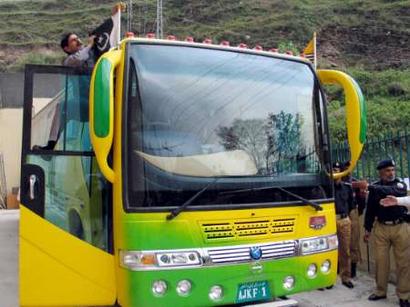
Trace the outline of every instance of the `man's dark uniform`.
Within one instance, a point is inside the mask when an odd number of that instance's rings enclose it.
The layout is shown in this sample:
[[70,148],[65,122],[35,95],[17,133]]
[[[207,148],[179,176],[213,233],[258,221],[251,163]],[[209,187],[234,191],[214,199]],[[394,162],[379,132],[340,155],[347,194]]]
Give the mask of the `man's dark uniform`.
[[[351,238],[351,221],[349,217],[349,212],[354,208],[353,191],[351,185],[342,181],[336,181],[334,185],[335,191],[335,199],[336,219],[337,233],[339,244],[339,253],[338,257],[339,267],[339,272],[342,282],[346,287],[353,288],[353,284],[351,282],[351,254],[350,250]],[[339,163],[335,162],[334,168],[340,168]]]
[[[389,195],[399,197],[407,195],[407,185],[397,178],[391,181],[384,181],[380,180],[368,186],[369,193],[365,218],[365,229],[369,232],[373,230],[376,264],[376,291],[368,299],[373,300],[386,297],[389,271],[390,265],[389,258],[391,245],[393,249],[395,257],[397,281],[396,293],[401,301],[407,301],[410,297],[410,282],[408,279],[410,268],[410,242],[408,226],[406,219],[407,208],[400,206],[382,207],[379,201]],[[386,167],[395,167],[393,160],[384,160],[379,163],[377,169],[380,170]]]

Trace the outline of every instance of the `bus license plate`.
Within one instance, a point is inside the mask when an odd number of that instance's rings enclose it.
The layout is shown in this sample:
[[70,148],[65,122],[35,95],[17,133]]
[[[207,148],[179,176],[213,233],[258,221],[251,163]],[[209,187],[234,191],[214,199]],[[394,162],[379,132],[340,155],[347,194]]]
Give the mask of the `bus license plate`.
[[237,303],[250,302],[252,301],[267,300],[271,298],[270,292],[269,285],[267,281],[257,281],[259,282],[255,282],[240,284],[238,287],[236,302]]

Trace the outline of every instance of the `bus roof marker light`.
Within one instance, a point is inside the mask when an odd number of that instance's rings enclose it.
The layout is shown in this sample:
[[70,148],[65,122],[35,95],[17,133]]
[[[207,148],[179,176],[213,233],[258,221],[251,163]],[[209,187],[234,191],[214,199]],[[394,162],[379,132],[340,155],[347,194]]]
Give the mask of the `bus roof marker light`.
[[135,35],[133,32],[126,32],[125,36],[128,38],[132,38],[136,36]]
[[146,38],[152,39],[155,38],[155,34],[153,33],[147,33],[146,36]]
[[203,40],[203,43],[206,44],[212,44],[212,39],[208,38],[207,38]]
[[221,46],[230,46],[230,42],[226,40],[222,40],[220,43]]
[[261,45],[257,44],[258,45],[255,45],[253,49],[259,51],[263,51],[263,47]]
[[209,292],[209,298],[213,301],[220,301],[222,299],[223,295],[223,290],[221,286],[217,285],[213,286],[212,286]]
[[278,53],[278,49],[276,48],[272,48],[268,51],[275,53]]
[[294,55],[293,51],[289,50],[288,49],[285,53],[288,55],[294,56],[292,55]]
[[187,36],[185,39],[186,42],[194,42],[194,38],[191,36]]
[[238,46],[238,48],[243,48],[244,49],[248,48],[247,44],[243,43],[240,43]]
[[167,40],[171,40],[175,41],[176,40],[176,36],[172,35],[168,35],[167,38]]

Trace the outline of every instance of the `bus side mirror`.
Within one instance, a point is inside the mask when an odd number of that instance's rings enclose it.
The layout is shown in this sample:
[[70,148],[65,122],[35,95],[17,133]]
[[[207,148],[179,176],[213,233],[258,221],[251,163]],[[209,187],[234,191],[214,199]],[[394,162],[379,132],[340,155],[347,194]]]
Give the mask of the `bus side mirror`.
[[333,174],[333,178],[336,179],[343,177],[352,172],[360,158],[366,138],[367,123],[366,114],[366,106],[364,97],[360,88],[356,81],[348,75],[342,72],[333,70],[317,70],[318,78],[322,84],[338,84],[344,89],[346,110],[346,120],[348,139],[351,155],[351,159],[349,167],[343,172]]
[[99,166],[102,173],[109,181],[113,183],[115,179],[115,173],[108,163],[108,158],[113,142],[114,118],[114,72],[121,60],[121,51],[117,50],[107,52],[102,55],[98,61],[93,71],[90,86],[90,110],[89,114],[90,124],[90,138],[96,157]]

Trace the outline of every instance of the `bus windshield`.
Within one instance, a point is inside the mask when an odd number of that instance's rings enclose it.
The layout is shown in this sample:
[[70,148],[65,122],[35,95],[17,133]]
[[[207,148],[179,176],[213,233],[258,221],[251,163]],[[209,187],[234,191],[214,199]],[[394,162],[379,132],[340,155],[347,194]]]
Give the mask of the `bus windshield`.
[[143,44],[134,44],[129,46],[128,85],[124,116],[127,134],[123,137],[127,150],[124,154],[124,170],[126,203],[129,208],[148,207],[171,207],[179,205],[207,186],[206,192],[193,202],[191,206],[245,205],[272,204],[292,201],[289,195],[267,189],[256,189],[251,193],[226,193],[234,190],[268,186],[284,187],[308,199],[325,199],[331,197],[331,184],[324,166],[329,157],[321,143],[325,139],[323,103],[315,77],[310,66],[302,62],[242,52],[182,46]]

